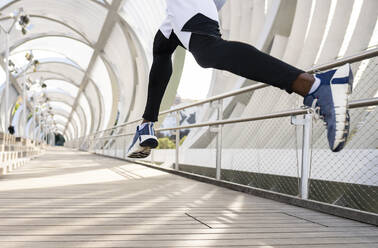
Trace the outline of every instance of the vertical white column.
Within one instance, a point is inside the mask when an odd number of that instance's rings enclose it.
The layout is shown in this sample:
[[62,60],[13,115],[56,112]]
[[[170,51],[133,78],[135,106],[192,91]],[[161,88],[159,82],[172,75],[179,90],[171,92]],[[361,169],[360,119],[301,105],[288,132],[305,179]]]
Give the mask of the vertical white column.
[[[222,145],[222,133],[223,125],[218,125],[217,131],[216,146],[216,179],[219,180],[221,179],[221,163]],[[217,108],[218,120],[222,120],[223,118],[223,99],[219,100]]]
[[122,137],[123,141],[123,158],[126,159],[127,157],[127,149],[128,151],[127,142],[127,136],[124,136]]
[[299,191],[301,199],[308,199],[309,181],[310,174],[311,156],[312,124],[313,114],[309,113],[305,115],[303,119],[298,119],[297,116],[292,116],[291,123],[297,126],[303,126],[302,148],[301,167],[301,171],[300,186]]
[[304,119],[303,132],[303,136],[302,157],[301,178],[300,188],[301,186],[301,198],[304,199],[308,199],[308,186],[310,170],[311,156],[311,145],[312,123],[312,118],[313,118],[312,114],[306,114]]
[[9,122],[10,124],[9,113],[9,100],[10,82],[9,61],[9,35],[8,33],[4,33],[6,34],[6,45],[5,64],[6,76],[5,95],[5,128],[6,132],[8,132]]
[[[176,133],[176,146],[175,163],[175,170],[179,170],[179,159],[180,137],[180,131],[178,128],[175,133]],[[180,111],[177,111],[176,114],[176,127],[179,127],[180,125]]]
[[42,133],[41,124],[41,114],[39,110],[38,119],[38,133],[37,138],[40,142],[41,140],[41,131]]
[[33,107],[32,111],[33,115],[33,127],[32,132],[33,130],[33,135],[32,137],[35,142],[36,138],[36,134],[35,136],[36,128],[36,118],[35,103],[35,98],[33,102]]
[[27,118],[26,114],[27,112],[26,95],[26,71],[27,67],[26,67],[23,73],[23,106],[24,104],[23,111],[23,124],[24,122],[23,137],[26,138],[27,138],[26,128],[27,124]]

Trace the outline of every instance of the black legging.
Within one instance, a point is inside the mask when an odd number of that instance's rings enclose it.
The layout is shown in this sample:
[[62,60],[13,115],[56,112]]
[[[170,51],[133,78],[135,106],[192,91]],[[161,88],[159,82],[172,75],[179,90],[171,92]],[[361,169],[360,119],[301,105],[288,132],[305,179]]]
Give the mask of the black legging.
[[[189,50],[193,55],[199,65],[205,68],[211,68],[228,71],[243,77],[278,87],[291,93],[291,85],[303,71],[300,70],[271,56],[261,52],[252,46],[241,42],[227,41],[217,37],[193,33],[190,42],[190,46]],[[178,45],[182,46],[182,44],[173,32],[168,40],[159,30],[154,39],[153,52],[153,62],[149,78],[149,85],[147,102],[143,119],[153,122],[157,121],[161,102],[172,73],[172,62],[171,57]]]

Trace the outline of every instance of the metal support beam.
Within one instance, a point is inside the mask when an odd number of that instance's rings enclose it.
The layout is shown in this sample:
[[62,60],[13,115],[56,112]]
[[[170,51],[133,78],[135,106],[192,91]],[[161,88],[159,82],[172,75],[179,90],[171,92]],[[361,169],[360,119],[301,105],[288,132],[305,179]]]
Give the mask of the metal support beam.
[[[216,146],[216,178],[217,180],[221,180],[221,171],[222,145],[223,125],[218,125],[217,129]],[[223,118],[223,99],[220,99],[218,103],[217,108],[218,121],[222,120]]]
[[[180,140],[180,129],[177,129],[175,132],[176,139],[175,140],[176,145],[175,156],[175,170],[179,170],[179,158]],[[180,111],[177,111],[176,116],[176,127],[179,127],[180,125]]]
[[74,103],[72,107],[72,111],[70,115],[67,123],[63,132],[65,133],[67,129],[69,123],[72,119],[73,112],[77,107],[79,103],[79,100],[82,94],[85,90],[89,82],[90,75],[94,67],[95,63],[99,56],[102,52],[110,36],[114,26],[119,19],[118,11],[123,2],[124,1],[118,0],[120,1],[113,1],[109,8],[106,18],[101,31],[97,42],[94,47],[94,51],[90,60],[89,64],[82,81],[80,85],[79,91],[75,99]]
[[310,173],[311,157],[311,144],[312,124],[313,114],[310,113],[305,115],[303,119],[298,119],[297,116],[292,116],[291,123],[297,126],[303,126],[302,149],[301,169],[300,192],[300,197],[303,199],[308,199],[308,193],[309,185],[308,185]]

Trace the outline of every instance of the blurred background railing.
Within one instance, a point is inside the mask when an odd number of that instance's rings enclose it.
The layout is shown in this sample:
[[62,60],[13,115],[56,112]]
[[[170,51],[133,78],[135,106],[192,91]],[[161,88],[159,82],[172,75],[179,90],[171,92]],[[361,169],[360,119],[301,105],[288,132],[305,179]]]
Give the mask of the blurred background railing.
[[46,145],[41,141],[33,141],[31,140],[13,136],[13,135],[2,133],[0,131],[0,175],[4,175],[13,170],[23,165],[28,161],[32,159],[41,154],[44,150]]
[[[302,99],[297,96],[272,97],[277,90],[262,83],[253,82],[250,86],[188,105],[178,107],[160,113],[156,131],[160,144],[145,161],[160,166],[197,174],[215,179],[279,193],[294,197],[326,203],[336,206],[378,214],[378,141],[377,123],[378,85],[377,80],[378,70],[377,61],[378,49],[371,49],[360,54],[307,70],[311,73],[331,69],[347,62],[351,64],[355,76],[354,91],[349,100],[351,117],[350,136],[346,148],[338,153],[333,153],[329,150],[326,134],[326,129],[321,121],[314,120],[312,113],[309,109],[300,108]],[[141,120],[136,120],[74,140],[66,142],[66,146],[98,154],[125,159],[128,147]],[[197,117],[194,122],[183,124],[189,113],[195,112]],[[271,98],[262,106],[260,102],[267,97]],[[246,115],[248,108],[253,115]]]

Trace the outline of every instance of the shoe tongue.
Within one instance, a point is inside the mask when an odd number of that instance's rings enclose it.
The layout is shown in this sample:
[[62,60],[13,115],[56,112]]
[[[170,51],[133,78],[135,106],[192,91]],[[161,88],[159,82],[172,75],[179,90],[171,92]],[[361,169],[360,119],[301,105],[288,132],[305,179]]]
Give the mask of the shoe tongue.
[[320,79],[321,80],[321,84],[324,85],[330,85],[330,83],[336,71],[337,70],[332,70],[322,73],[316,75],[316,77]]
[[314,99],[313,95],[309,95],[305,97],[303,101],[304,105],[309,106],[307,107],[312,107],[312,104],[315,98]]
[[144,124],[140,124],[138,127],[138,130],[142,130],[145,126],[149,124],[150,123],[142,123]]

